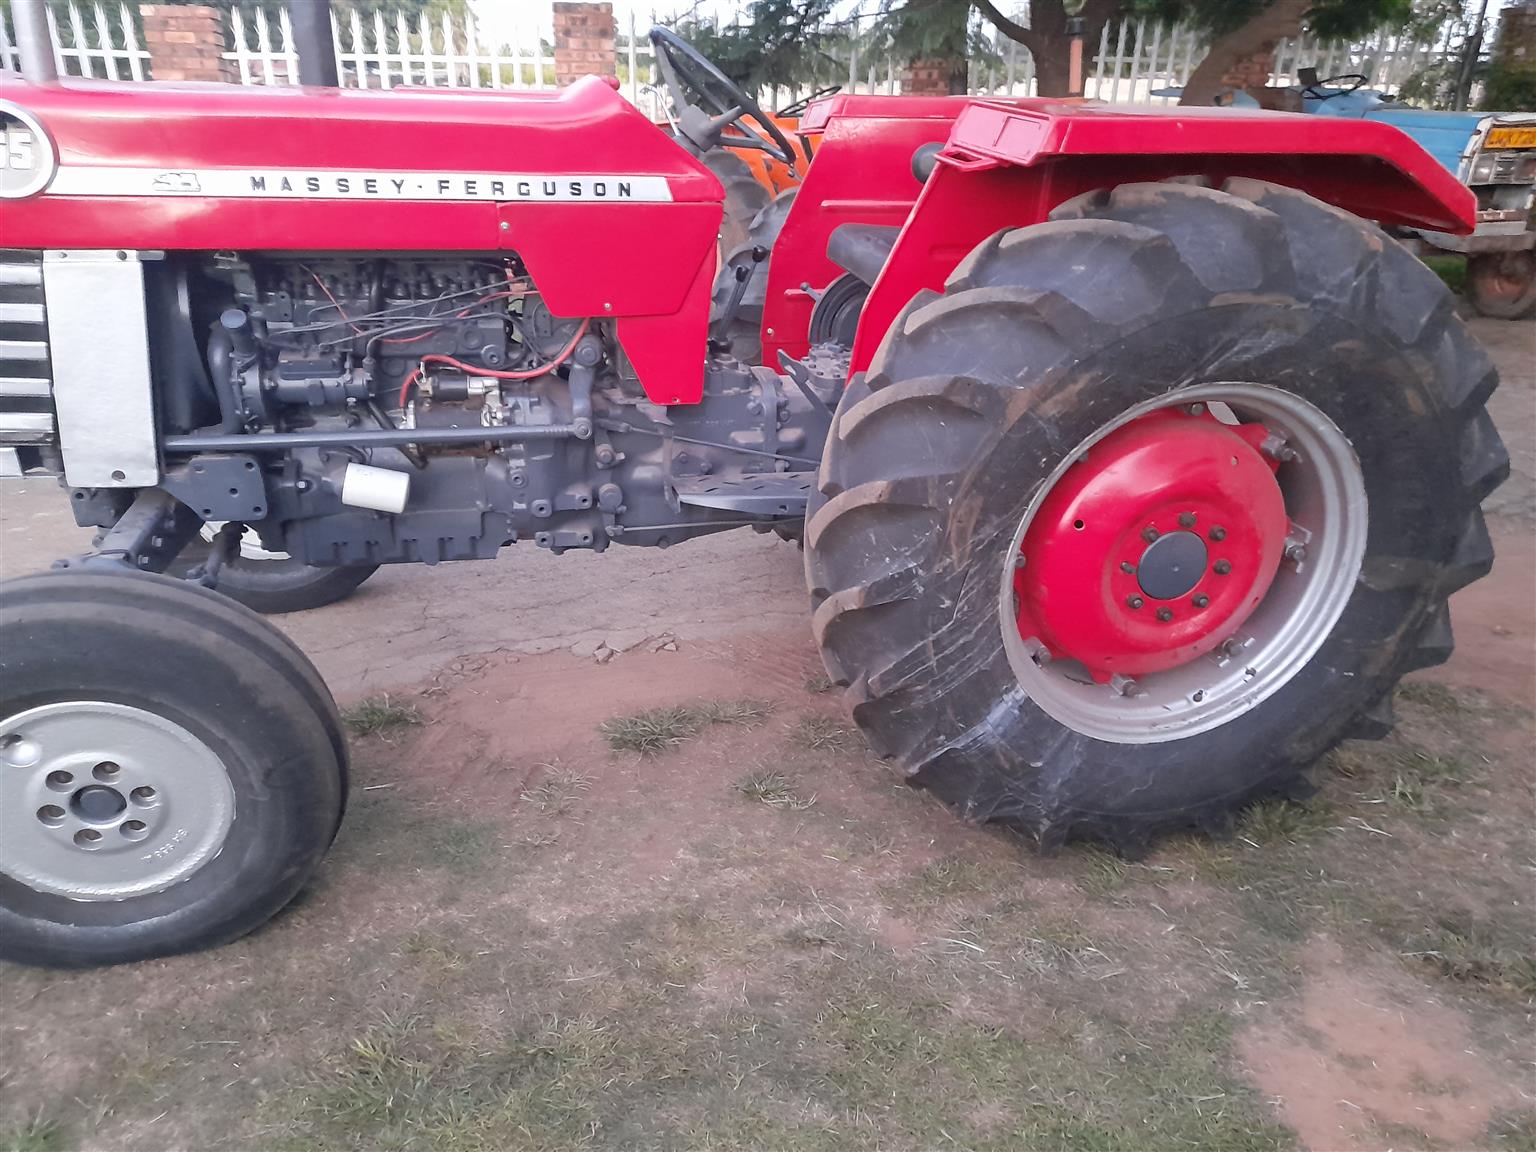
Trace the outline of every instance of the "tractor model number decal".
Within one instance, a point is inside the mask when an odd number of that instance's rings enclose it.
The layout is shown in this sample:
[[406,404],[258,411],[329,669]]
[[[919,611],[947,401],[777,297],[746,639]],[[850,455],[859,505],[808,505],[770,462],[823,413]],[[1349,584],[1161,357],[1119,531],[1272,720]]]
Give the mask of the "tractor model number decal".
[[667,202],[673,198],[665,176],[653,175],[593,174],[580,176],[502,173],[289,169],[222,169],[172,170],[153,168],[61,165],[48,191],[52,196],[101,197],[197,196],[209,198],[261,198],[427,201],[539,201],[580,203]]

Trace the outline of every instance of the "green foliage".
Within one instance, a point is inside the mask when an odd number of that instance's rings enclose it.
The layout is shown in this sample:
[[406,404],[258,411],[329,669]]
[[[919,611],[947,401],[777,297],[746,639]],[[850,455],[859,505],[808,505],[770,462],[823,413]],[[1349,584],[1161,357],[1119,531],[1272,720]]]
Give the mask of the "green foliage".
[[723,26],[714,21],[691,17],[678,22],[675,31],[737,84],[750,93],[764,86],[796,86],[826,76],[832,58],[825,53],[829,42],[838,32],[829,22],[836,0],[751,0],[743,19]]
[[1496,61],[1487,73],[1483,95],[1479,105],[1480,109],[1487,111],[1536,111],[1536,68],[1529,64],[1523,67],[1517,67],[1508,62]]
[[[1416,8],[1413,0],[1318,0],[1308,10],[1303,20],[1306,31],[1323,38],[1354,38],[1384,26],[1405,28],[1428,15]],[[1273,4],[1275,0],[1133,0],[1129,6],[1136,14],[1152,16],[1170,22],[1180,22],[1204,29],[1214,35],[1227,34],[1257,19]]]

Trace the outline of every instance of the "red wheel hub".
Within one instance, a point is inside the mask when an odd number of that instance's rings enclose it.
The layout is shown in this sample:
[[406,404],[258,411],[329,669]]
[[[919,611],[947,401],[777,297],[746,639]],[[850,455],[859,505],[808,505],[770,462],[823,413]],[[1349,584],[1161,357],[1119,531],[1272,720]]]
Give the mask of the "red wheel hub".
[[1021,544],[1022,562],[1015,575],[1020,634],[1043,645],[1050,657],[1077,659],[1101,683],[1116,675],[1132,677],[1175,667],[1210,651],[1232,634],[1260,603],[1275,576],[1284,551],[1289,523],[1273,460],[1258,448],[1271,433],[1261,424],[1227,425],[1200,408],[1200,414],[1168,409],[1136,419],[1103,438],[1063,474],[1041,504]]

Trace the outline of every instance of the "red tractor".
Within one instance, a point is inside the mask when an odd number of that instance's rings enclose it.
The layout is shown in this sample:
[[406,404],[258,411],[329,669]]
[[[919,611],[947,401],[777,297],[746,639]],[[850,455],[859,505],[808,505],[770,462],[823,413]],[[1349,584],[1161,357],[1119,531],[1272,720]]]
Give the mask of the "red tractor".
[[[803,538],[815,640],[872,746],[967,819],[1013,823],[1047,850],[1077,836],[1133,852],[1169,829],[1216,829],[1253,798],[1301,791],[1303,771],[1337,740],[1385,733],[1394,683],[1451,652],[1447,596],[1488,571],[1493,557],[1478,505],[1508,469],[1485,403],[1497,379],[1436,277],[1371,223],[1466,232],[1475,220],[1472,195],[1409,138],[1384,125],[1275,114],[955,98],[835,96],[811,105],[798,126],[816,148],[774,247],[729,268],[730,292],[715,292],[723,187],[698,158],[735,134],[790,165],[804,157],[753,101],[672,34],[652,34],[682,104],[668,135],[595,77],[553,94],[138,84],[50,79],[35,48],[30,78],[0,81],[5,164],[0,170],[0,436],[33,468],[58,473],[78,522],[102,530],[91,553],[0,587],[0,955],[28,963],[73,966],[133,960],[226,942],[260,925],[294,895],[324,855],[342,817],[348,752],[334,703],[309,661],[271,625],[213,590],[244,534],[304,565],[331,568],[489,558],[516,541],[558,552],[669,544],[746,525]],[[729,329],[754,283],[762,291],[759,362],[731,355]],[[165,575],[208,523],[225,523],[190,580]]]

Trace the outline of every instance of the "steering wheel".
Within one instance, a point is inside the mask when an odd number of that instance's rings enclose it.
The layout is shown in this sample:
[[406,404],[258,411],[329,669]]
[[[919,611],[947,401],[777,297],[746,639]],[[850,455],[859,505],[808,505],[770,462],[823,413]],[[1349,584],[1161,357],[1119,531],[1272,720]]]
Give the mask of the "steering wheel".
[[810,103],[821,98],[836,94],[841,91],[842,85],[838,84],[817,89],[801,99],[792,103],[784,108],[777,110],[775,116],[787,118],[797,118],[804,113]]
[[[757,103],[698,51],[668,29],[653,26],[649,34],[668,94],[677,110],[677,131],[702,153],[723,143],[730,147],[761,150],[793,168],[796,153],[785,135]],[[724,135],[727,127],[733,127],[739,135]]]
[[[1303,92],[1318,100],[1326,100],[1355,92],[1369,82],[1368,75],[1357,73],[1344,73],[1318,80],[1303,87]],[[1346,81],[1351,82],[1340,91],[1323,91],[1323,89],[1336,83]]]

